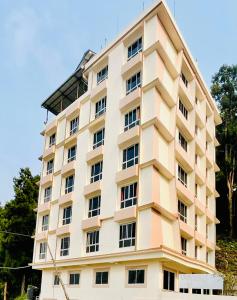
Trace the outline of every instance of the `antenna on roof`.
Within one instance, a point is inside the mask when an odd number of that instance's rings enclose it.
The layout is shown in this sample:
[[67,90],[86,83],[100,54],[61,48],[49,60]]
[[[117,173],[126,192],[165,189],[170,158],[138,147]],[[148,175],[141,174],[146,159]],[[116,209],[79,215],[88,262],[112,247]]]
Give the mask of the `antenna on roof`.
[[107,38],[105,38],[104,45],[106,48],[107,44]]
[[142,4],[143,12],[144,10],[144,0]]
[[176,14],[176,0],[174,0],[174,4],[173,2],[174,8],[173,6],[174,14],[174,18]]

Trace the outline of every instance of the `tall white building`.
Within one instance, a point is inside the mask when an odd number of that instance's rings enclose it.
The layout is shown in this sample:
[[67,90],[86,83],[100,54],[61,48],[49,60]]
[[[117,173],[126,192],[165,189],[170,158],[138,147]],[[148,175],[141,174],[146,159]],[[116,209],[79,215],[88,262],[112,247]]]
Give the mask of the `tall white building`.
[[[215,173],[218,169],[215,159],[215,148],[218,144],[215,134],[215,128],[221,121],[216,105],[164,1],[155,1],[151,8],[143,14],[113,42],[97,55],[90,51],[86,52],[76,71],[43,103],[44,107],[56,116],[45,128],[43,132],[45,143],[43,154],[33,262],[33,268],[42,270],[41,300],[60,300],[65,299],[58,277],[57,270],[70,298],[84,300],[99,299],[155,299],[158,292],[162,290],[179,291],[178,275],[182,273],[215,273],[216,223],[215,208],[216,204]],[[55,261],[56,270],[49,249]]]

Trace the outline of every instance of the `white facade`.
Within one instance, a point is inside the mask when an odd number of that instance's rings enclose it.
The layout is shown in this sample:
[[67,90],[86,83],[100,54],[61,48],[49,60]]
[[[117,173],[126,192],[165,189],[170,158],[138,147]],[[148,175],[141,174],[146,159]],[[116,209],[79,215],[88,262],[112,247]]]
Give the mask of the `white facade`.
[[59,113],[52,122],[47,125],[43,133],[45,141],[36,228],[33,267],[42,270],[41,299],[64,299],[62,289],[55,278],[55,270],[49,248],[55,261],[61,278],[71,299],[102,299],[106,298],[129,299],[157,299],[162,289],[179,291],[178,273],[215,273],[215,225],[218,221],[215,216],[215,171],[219,170],[215,162],[215,147],[218,143],[215,137],[215,125],[221,122],[217,108],[206,87],[163,1],[158,1],[114,42],[84,65],[83,75],[88,84],[88,90],[73,103]]

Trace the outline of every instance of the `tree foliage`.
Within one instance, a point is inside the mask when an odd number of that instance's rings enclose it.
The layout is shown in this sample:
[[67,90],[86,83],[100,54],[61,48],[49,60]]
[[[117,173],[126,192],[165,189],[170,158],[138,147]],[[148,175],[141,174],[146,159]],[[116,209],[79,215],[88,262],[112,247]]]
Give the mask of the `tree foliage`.
[[[14,199],[6,203],[5,206],[0,209],[0,230],[6,232],[14,232],[32,236],[34,234],[35,224],[35,216],[34,209],[37,205],[38,191],[37,181],[39,181],[39,176],[33,176],[28,168],[20,169],[19,177],[13,179],[14,187]],[[11,267],[17,267],[26,266],[32,262],[33,246],[33,239],[26,237],[5,233],[0,233],[0,266]],[[8,270],[4,269],[0,270],[0,287],[4,282],[8,282],[8,287],[9,299],[12,299],[21,292],[22,281],[25,281],[26,285],[31,283],[36,284],[40,281],[39,273],[29,268],[28,269],[12,270]]]
[[[217,127],[217,137],[221,145],[217,149],[217,162],[220,167],[220,171],[217,177],[217,189],[221,196],[221,213],[220,215],[222,226],[224,233],[228,233],[232,237],[236,235],[236,230],[235,223],[237,222],[234,218],[235,207],[237,207],[234,202],[236,200],[234,192],[236,191],[237,185],[237,142],[237,65],[230,66],[224,65],[219,69],[218,73],[213,76],[211,91],[213,96],[216,101],[220,111],[223,123]],[[222,212],[226,210],[226,215]]]

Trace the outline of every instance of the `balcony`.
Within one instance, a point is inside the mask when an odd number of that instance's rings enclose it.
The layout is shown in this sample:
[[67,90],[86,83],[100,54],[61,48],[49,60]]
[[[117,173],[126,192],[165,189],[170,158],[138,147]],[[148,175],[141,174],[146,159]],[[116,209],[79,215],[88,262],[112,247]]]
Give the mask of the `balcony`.
[[206,211],[205,205],[195,197],[195,210],[198,215],[204,215]]
[[140,105],[141,97],[141,89],[140,87],[134,90],[134,91],[130,93],[120,100],[119,106],[121,111],[124,112],[128,110],[133,107]]
[[74,159],[73,161],[72,161],[68,163],[62,167],[61,172],[62,176],[65,176],[69,174],[70,173],[74,173],[75,171],[75,165],[76,163]]
[[64,206],[72,203],[72,202],[74,198],[75,197],[74,192],[72,192],[61,196],[59,199],[58,204],[59,202],[59,206]]
[[103,159],[104,150],[104,146],[102,145],[94,149],[87,153],[86,159],[87,163],[92,164],[94,162],[99,161]]
[[183,115],[179,109],[177,111],[177,116],[176,121],[179,128],[182,128],[182,131],[189,142],[191,140],[194,138],[194,127],[192,131],[190,120],[187,120]]
[[194,106],[194,98],[190,92],[189,88],[185,86],[184,82],[183,82],[182,78],[180,78],[179,83],[179,94],[182,100],[182,101],[187,109],[188,110],[192,110]]
[[70,225],[68,224],[66,225],[65,225],[56,229],[56,235],[59,236],[65,235],[70,233]]
[[187,172],[191,172],[193,169],[192,159],[191,159],[189,154],[184,150],[180,144],[181,143],[176,142],[175,149],[176,158],[185,169]]
[[47,203],[39,204],[39,205],[37,210],[39,214],[42,214],[50,211],[51,206],[50,202],[45,202]]
[[92,89],[90,98],[92,102],[94,102],[98,100],[102,97],[106,95],[107,91],[107,87],[108,83],[107,84],[107,80],[108,79],[102,81],[102,82]]
[[123,77],[124,78],[128,78],[132,76],[135,72],[140,70],[142,66],[142,62],[143,56],[142,52],[140,52],[124,64],[121,69],[121,73]]
[[89,126],[89,130],[92,132],[97,130],[104,126],[105,122],[105,116],[106,114],[105,113],[99,116],[99,117],[94,119],[94,120],[90,122]]
[[205,246],[206,242],[206,240],[205,236],[201,234],[197,231],[194,232],[195,244],[197,244],[199,246]]
[[94,216],[96,217],[89,218],[82,220],[82,229],[86,231],[88,230],[97,229],[101,227],[101,223],[100,216]]
[[179,221],[180,230],[182,237],[189,239],[193,238],[194,236],[194,230],[191,226],[184,222],[180,220]]
[[205,175],[201,172],[200,168],[196,165],[195,166],[195,178],[196,182],[200,185],[203,185],[205,182]]
[[43,158],[44,160],[48,160],[52,157],[54,156],[55,152],[55,145],[52,146],[45,150],[43,154]]
[[53,178],[53,174],[49,174],[41,178],[40,183],[41,186],[43,186],[47,185],[52,184]]
[[130,167],[126,169],[122,170],[118,172],[117,171],[116,178],[116,183],[119,184],[123,184],[130,181],[135,180],[137,180],[139,172],[138,164],[134,166]]
[[45,127],[44,134],[49,135],[52,133],[54,132],[52,131],[56,131],[57,127],[57,121],[58,121],[56,118],[55,120],[51,122]]
[[187,205],[192,205],[194,202],[194,197],[193,193],[178,180],[176,180],[176,186],[178,197],[180,197],[180,199],[184,201]]
[[205,153],[205,147],[201,139],[197,136],[195,136],[195,140],[196,152],[199,156],[203,156]]
[[216,222],[216,218],[214,214],[207,208],[206,209],[206,218],[207,224],[214,223]]
[[132,206],[130,207],[129,207],[116,211],[114,215],[114,221],[119,222],[135,220],[136,218],[136,213],[137,209],[136,206]]
[[35,235],[35,239],[36,241],[47,240],[48,236],[48,231],[45,231],[38,233]]
[[139,142],[140,131],[140,127],[141,126],[137,125],[132,128],[120,134],[118,138],[118,144],[120,148],[124,148],[129,147],[129,146],[138,142]]
[[97,181],[95,182],[94,182],[85,186],[84,189],[84,196],[87,197],[91,196],[101,191],[101,181]]

